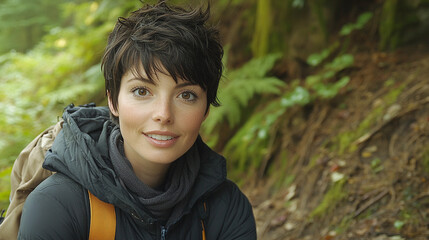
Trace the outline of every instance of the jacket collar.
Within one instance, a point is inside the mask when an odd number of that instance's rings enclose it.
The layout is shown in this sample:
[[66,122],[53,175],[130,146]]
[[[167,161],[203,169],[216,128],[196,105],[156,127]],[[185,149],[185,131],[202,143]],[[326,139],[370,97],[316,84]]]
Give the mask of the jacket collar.
[[[63,116],[65,123],[62,130],[56,139],[52,148],[47,154],[45,160],[44,167],[52,171],[61,172],[82,185],[103,201],[114,204],[139,219],[142,224],[148,227],[153,226],[156,221],[146,210],[141,208],[137,202],[125,191],[111,165],[107,152],[107,143],[110,132],[114,125],[109,120],[109,111],[107,107],[96,107],[93,105],[81,107],[75,107],[72,105],[65,109]],[[204,198],[219,186],[226,178],[226,162],[224,158],[211,149],[198,137],[195,143],[197,145],[201,161],[200,170],[196,180],[181,214],[175,220],[171,221],[173,224],[185,215],[190,212],[200,199]]]

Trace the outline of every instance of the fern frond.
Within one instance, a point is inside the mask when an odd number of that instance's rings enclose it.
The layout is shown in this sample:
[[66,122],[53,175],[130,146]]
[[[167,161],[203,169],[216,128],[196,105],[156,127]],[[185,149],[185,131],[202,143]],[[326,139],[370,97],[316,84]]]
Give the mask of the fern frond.
[[282,89],[285,85],[285,83],[274,77],[266,77],[267,72],[271,70],[277,59],[282,56],[279,54],[272,54],[258,59],[254,59],[245,64],[239,69],[227,72],[220,83],[218,97],[222,106],[216,108],[212,108],[209,116],[203,125],[203,131],[207,134],[211,134],[217,125],[225,121],[227,121],[230,127],[234,127],[241,121],[242,111],[249,103],[251,99],[258,95],[267,94],[280,94]]
[[235,164],[237,169],[243,170],[250,165],[258,167],[261,162],[266,151],[269,137],[268,137],[270,130],[282,114],[284,114],[287,108],[282,107],[281,100],[281,96],[265,106],[261,111],[254,113],[238,131],[228,142],[222,152]]
[[281,54],[277,53],[273,54],[271,54],[261,58],[252,59],[240,68],[229,73],[229,77],[232,79],[243,78],[262,78],[266,76],[267,72],[271,70],[275,63],[281,56]]

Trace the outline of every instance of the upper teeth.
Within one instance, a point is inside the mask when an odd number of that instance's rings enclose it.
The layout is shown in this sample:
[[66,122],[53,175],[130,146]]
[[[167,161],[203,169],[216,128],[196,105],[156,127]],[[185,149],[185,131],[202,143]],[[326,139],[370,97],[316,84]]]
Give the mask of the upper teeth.
[[148,134],[148,136],[154,139],[159,140],[169,140],[174,138],[172,136],[160,135],[152,134]]

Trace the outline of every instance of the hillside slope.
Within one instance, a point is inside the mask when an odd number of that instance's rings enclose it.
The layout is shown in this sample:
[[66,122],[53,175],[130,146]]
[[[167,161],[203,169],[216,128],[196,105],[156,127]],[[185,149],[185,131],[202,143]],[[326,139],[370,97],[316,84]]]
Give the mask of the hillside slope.
[[[278,134],[280,138],[276,152],[270,160],[270,169],[277,169],[266,177],[246,187],[246,192],[249,196],[254,207],[258,228],[259,239],[429,239],[429,199],[429,52],[427,47],[416,45],[388,53],[366,51],[355,54],[355,65],[349,70],[350,82],[337,97],[331,100],[318,102],[306,107],[290,109],[290,115],[283,122]],[[276,69],[289,67],[281,65]]]

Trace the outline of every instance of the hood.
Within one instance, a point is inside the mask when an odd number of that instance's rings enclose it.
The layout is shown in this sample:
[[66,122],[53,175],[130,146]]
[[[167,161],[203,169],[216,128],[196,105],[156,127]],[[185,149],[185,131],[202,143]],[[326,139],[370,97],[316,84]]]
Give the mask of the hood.
[[[81,107],[77,107],[70,105],[65,110],[63,114],[64,123],[63,128],[57,136],[51,148],[46,155],[43,167],[54,172],[60,172],[80,184],[89,191],[103,201],[110,203],[130,213],[137,214],[144,224],[151,224],[156,221],[141,205],[122,185],[117,175],[114,171],[109,156],[108,142],[111,130],[115,127],[114,123],[110,121],[109,110],[107,107],[95,107],[95,105],[88,105]],[[189,200],[184,211],[184,215],[202,197],[214,189],[226,179],[226,166],[225,159],[213,151],[198,137],[196,143],[201,161],[200,171],[189,197]]]

